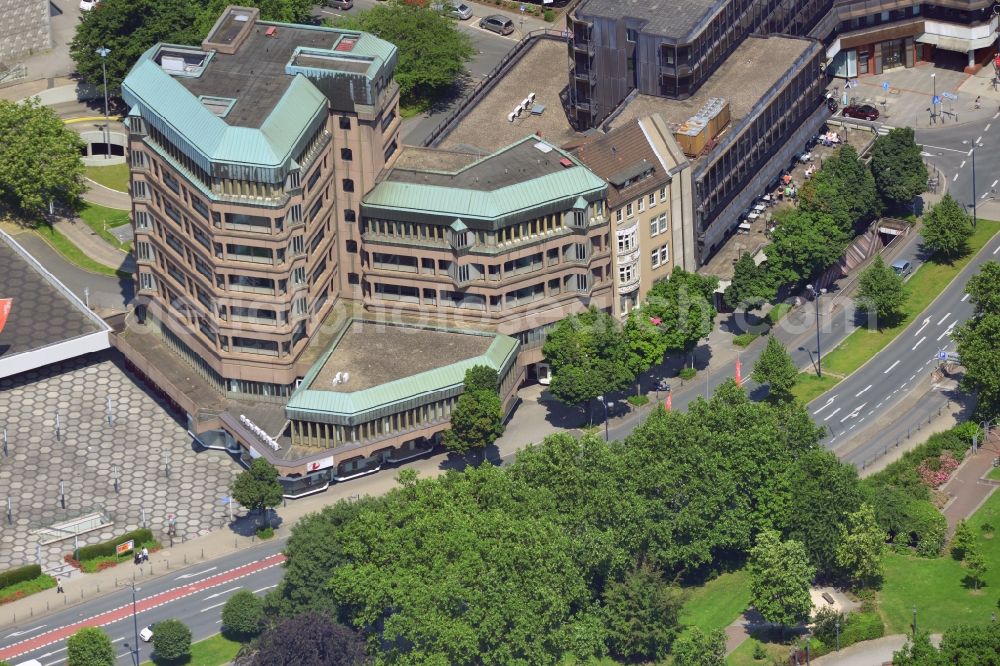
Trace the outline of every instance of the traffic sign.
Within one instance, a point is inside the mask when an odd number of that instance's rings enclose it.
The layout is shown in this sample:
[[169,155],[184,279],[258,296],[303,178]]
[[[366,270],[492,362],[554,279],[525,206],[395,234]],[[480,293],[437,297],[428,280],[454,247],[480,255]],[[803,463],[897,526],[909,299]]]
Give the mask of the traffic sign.
[[526,8],[525,4],[521,3],[519,8],[522,13],[526,12]]
[[219,500],[221,504],[228,504],[232,502],[232,499],[228,496],[221,496]]
[[949,354],[945,351],[939,351],[937,354],[937,359],[940,360],[947,360]]
[[953,101],[957,101],[958,97],[958,96],[952,93],[948,92],[943,92],[941,96],[946,99]]
[[890,87],[890,85],[888,81],[884,81],[882,84],[882,88],[884,91],[888,91]]
[[939,96],[935,95],[933,96],[932,97],[932,103],[933,105],[937,105],[941,104],[941,99]]

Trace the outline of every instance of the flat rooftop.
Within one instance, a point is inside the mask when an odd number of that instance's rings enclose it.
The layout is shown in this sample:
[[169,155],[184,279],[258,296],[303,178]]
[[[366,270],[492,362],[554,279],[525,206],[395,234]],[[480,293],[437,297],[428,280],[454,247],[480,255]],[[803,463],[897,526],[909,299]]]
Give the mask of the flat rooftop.
[[280,25],[270,38],[265,34],[269,25],[255,25],[235,55],[216,51],[199,77],[178,76],[174,78],[196,96],[236,99],[235,103],[223,120],[231,126],[259,128],[284,94],[293,79],[284,69],[297,47],[331,49],[344,33]]
[[[520,142],[502,151],[477,160],[475,155],[464,154],[466,159],[459,159],[455,153],[450,153],[452,160],[443,160],[436,164],[431,160],[416,156],[405,159],[404,163],[421,165],[401,168],[398,162],[386,177],[387,181],[484,191],[491,191],[561,171],[578,165],[546,142],[531,138]],[[444,170],[447,162],[458,165],[456,170]],[[423,157],[428,157],[422,149],[417,149]],[[475,161],[468,163],[470,157]]]
[[[360,391],[485,354],[496,336],[445,330],[381,324],[354,320],[307,389],[346,393]],[[349,379],[346,383],[334,384],[337,372],[348,373]]]
[[83,304],[73,300],[63,292],[33,264],[11,246],[6,235],[0,235],[0,298],[12,298],[13,302],[6,325],[0,333],[0,359],[106,330],[85,311]]
[[635,97],[611,123],[611,129],[622,126],[633,120],[657,113],[669,124],[681,124],[697,113],[711,97],[722,98],[729,102],[732,127],[749,114],[754,105],[784,76],[796,59],[810,48],[812,42],[805,39],[773,35],[767,37],[749,36],[744,41],[698,90],[693,96],[685,100],[673,100],[661,97],[640,94]]
[[[537,39],[511,68],[456,126],[446,135],[438,147],[446,149],[470,152],[492,153],[529,135],[539,134],[547,141],[560,147],[581,137],[572,127],[564,112],[559,94],[569,83],[566,44],[563,40]],[[533,104],[545,106],[545,111],[539,115],[533,115],[529,110],[510,123],[506,116],[532,92],[537,94]]]
[[574,13],[580,19],[595,17],[614,19],[632,18],[645,22],[641,29],[643,33],[659,35],[681,41],[688,36],[726,4],[728,0],[583,0]]

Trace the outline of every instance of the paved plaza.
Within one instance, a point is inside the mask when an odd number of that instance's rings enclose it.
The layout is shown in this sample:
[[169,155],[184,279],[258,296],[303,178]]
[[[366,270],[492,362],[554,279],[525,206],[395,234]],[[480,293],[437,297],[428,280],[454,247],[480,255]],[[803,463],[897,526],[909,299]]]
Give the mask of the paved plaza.
[[[142,517],[160,541],[165,542],[166,516],[171,513],[177,517],[177,538],[191,538],[225,526],[229,510],[218,501],[241,468],[223,451],[195,451],[185,427],[105,352],[0,380],[0,428],[7,428],[8,456],[0,455],[0,520],[0,570],[35,561],[40,537],[34,529],[102,508],[111,514],[114,524],[80,537],[80,544],[98,542],[141,526]],[[41,547],[42,565],[54,569],[73,548],[73,538]],[[107,397],[111,397],[113,425],[108,425]],[[117,466],[121,489],[116,494],[113,467]],[[60,503],[59,483],[64,482],[65,510]],[[12,505],[12,523],[5,514],[8,496]],[[57,414],[61,433],[55,435]]]

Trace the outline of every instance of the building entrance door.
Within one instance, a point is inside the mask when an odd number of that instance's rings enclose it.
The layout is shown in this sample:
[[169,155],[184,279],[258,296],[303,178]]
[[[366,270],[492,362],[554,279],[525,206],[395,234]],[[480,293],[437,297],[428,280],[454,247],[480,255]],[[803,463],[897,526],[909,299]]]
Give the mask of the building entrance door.
[[881,43],[882,55],[882,66],[883,70],[887,70],[904,66],[904,62],[905,40],[900,39],[890,40]]

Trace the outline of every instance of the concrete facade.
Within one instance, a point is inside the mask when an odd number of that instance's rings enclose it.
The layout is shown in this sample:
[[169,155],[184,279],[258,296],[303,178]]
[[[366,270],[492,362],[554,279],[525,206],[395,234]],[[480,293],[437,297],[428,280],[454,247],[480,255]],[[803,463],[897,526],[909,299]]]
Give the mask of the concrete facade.
[[23,57],[52,48],[52,37],[50,19],[50,4],[48,0],[0,0],[0,16],[4,17],[0,23],[0,66],[0,76],[5,69],[14,65]]

